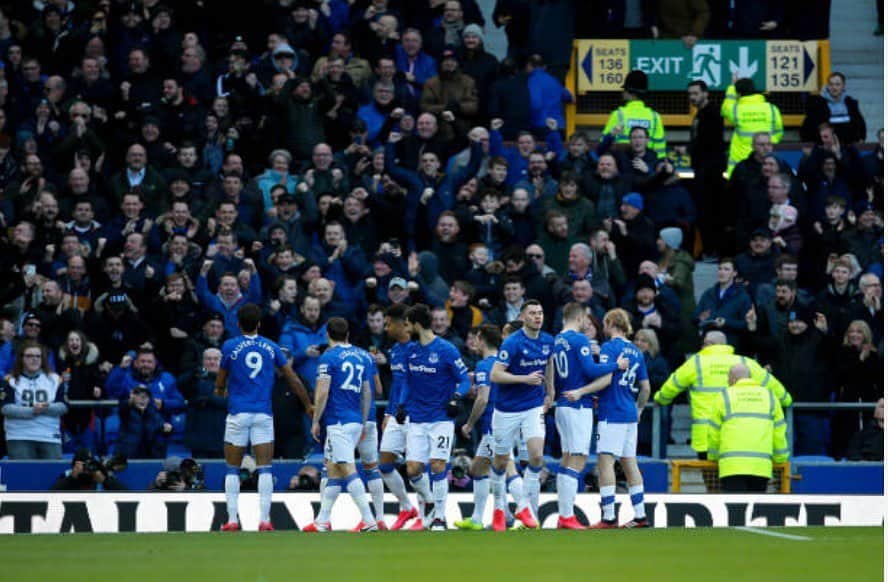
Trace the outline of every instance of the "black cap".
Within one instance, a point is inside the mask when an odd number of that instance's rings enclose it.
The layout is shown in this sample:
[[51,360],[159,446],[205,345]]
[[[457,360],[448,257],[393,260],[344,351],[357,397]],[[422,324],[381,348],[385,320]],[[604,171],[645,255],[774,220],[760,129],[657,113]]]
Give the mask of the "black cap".
[[214,311],[206,315],[204,319],[203,324],[205,324],[211,321],[218,321],[224,323],[225,319],[221,313]]
[[298,203],[298,198],[295,193],[288,192],[278,197],[278,202],[285,203]]
[[758,237],[762,237],[770,239],[771,235],[769,231],[762,227],[760,227],[753,230],[750,236],[750,240]]
[[646,74],[640,70],[633,70],[628,73],[625,79],[623,86],[623,89],[634,93],[645,93],[648,89],[648,79]]
[[657,289],[656,283],[652,277],[646,274],[640,274],[636,280],[635,287],[636,292],[641,289],[648,288],[652,290],[656,293]]
[[143,384],[138,384],[132,388],[131,391],[133,393],[139,393],[141,392],[149,395],[150,397],[151,392],[149,388]]

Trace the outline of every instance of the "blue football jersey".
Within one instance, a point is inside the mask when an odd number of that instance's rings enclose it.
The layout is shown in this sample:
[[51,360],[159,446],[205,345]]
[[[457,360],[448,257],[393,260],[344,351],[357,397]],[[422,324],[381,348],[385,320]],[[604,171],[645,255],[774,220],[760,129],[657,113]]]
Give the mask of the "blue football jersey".
[[[505,365],[506,371],[515,375],[528,375],[538,370],[544,375],[549,357],[553,354],[554,341],[551,335],[541,331],[537,339],[530,339],[522,328],[506,338],[500,349],[497,361]],[[499,384],[495,409],[505,412],[519,412],[542,406],[545,399],[545,382],[537,386],[525,384]]]
[[474,373],[474,380],[476,388],[480,389],[481,386],[489,386],[489,397],[487,405],[479,420],[480,427],[482,434],[492,434],[492,417],[496,400],[497,390],[497,385],[490,381],[490,374],[493,367],[497,360],[497,356],[489,356],[477,362]]
[[615,338],[602,345],[600,360],[602,364],[615,362],[621,355],[629,359],[629,367],[624,371],[619,371],[614,374],[611,384],[599,393],[599,418],[610,422],[619,423],[637,422],[636,392],[634,388],[638,381],[647,380],[648,376],[643,354],[634,344],[624,338]]
[[366,351],[353,346],[337,345],[326,350],[319,360],[318,378],[330,378],[329,394],[322,418],[322,425],[357,423],[363,422],[361,405],[364,382],[372,383],[372,372],[374,368]]
[[221,367],[228,372],[229,414],[236,414],[246,412],[272,414],[272,391],[275,379],[275,368],[287,365],[286,356],[277,344],[260,335],[250,336],[243,335],[226,341],[223,345]]
[[405,408],[412,422],[426,423],[450,420],[446,413],[446,405],[455,393],[465,394],[470,388],[468,370],[456,348],[449,342],[437,337],[427,345],[416,342],[408,357],[407,374],[407,390],[404,396]]
[[398,403],[403,402],[403,394],[405,393],[407,380],[407,364],[409,352],[415,344],[412,342],[398,343],[393,345],[389,351],[389,362],[392,375],[392,379],[389,390],[389,400],[385,413],[388,415],[396,415]]
[[562,396],[564,392],[581,388],[598,377],[617,370],[616,360],[603,364],[597,364],[592,354],[589,340],[585,335],[574,330],[562,331],[556,336],[555,341],[553,360],[555,367],[554,382],[558,406],[577,408],[593,406],[593,394],[584,395],[579,401],[571,402]]

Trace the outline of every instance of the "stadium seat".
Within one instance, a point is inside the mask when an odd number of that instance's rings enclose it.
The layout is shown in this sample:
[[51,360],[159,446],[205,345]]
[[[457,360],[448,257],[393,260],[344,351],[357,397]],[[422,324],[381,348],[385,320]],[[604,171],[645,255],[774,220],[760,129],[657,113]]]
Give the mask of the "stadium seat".
[[183,458],[187,458],[191,457],[191,452],[189,448],[180,443],[170,442],[167,448],[167,457],[176,456]]
[[802,455],[792,457],[791,460],[794,463],[834,463],[838,462],[832,457],[823,455]]

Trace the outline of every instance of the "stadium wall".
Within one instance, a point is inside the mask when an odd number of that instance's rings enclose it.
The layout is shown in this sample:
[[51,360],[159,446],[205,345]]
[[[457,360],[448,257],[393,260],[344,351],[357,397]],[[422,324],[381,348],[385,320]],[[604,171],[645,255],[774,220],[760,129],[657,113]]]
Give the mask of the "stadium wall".
[[[224,494],[215,493],[0,493],[0,534],[92,532],[99,533],[135,532],[200,532],[217,531],[227,518]],[[788,495],[777,497],[765,495],[647,495],[646,502],[648,516],[655,527],[818,526],[878,526],[883,524],[882,498],[877,496]],[[319,506],[319,495],[304,493],[275,494],[271,516],[277,530],[297,530],[311,522]],[[240,500],[241,520],[245,530],[256,530],[258,525],[258,494],[242,494]],[[585,523],[600,519],[599,496],[595,494],[580,494],[576,502],[578,518]],[[353,503],[342,502],[333,509],[332,520],[335,529],[348,529],[361,519]],[[471,514],[472,494],[452,494],[448,500],[448,518],[451,522]],[[557,497],[553,494],[542,494],[540,500],[540,516],[543,528],[554,529],[557,519]],[[618,515],[624,522],[632,518],[632,506],[627,503],[618,503]],[[394,498],[387,496],[386,511],[394,516],[398,508]],[[618,496],[618,501],[625,502],[624,496]]]

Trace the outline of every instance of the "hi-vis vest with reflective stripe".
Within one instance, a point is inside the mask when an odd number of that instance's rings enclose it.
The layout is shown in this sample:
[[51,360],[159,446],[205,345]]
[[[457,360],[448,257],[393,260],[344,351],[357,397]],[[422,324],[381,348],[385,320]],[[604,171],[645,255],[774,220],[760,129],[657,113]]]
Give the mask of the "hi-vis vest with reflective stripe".
[[658,158],[665,157],[666,149],[665,132],[660,115],[640,100],[630,100],[624,105],[612,112],[603,131],[604,135],[609,134],[614,127],[622,126],[622,132],[615,137],[614,144],[628,144],[631,130],[636,127],[642,127],[647,130],[649,138],[649,147],[657,153]]
[[770,133],[772,143],[777,145],[783,138],[783,122],[780,110],[774,105],[766,101],[764,96],[760,94],[749,95],[738,98],[735,87],[731,85],[727,90],[721,109],[721,115],[728,121],[734,125],[734,129],[730,144],[727,172],[729,177],[736,164],[749,156],[752,151],[752,141],[755,133]]
[[789,456],[786,434],[787,428],[782,409],[772,393],[754,380],[742,379],[722,392],[713,409],[713,426],[709,432],[708,454],[709,460],[718,460],[720,478],[736,475],[747,475],[771,478],[772,474],[772,463],[786,462]]
[[691,438],[691,447],[698,452],[707,452],[708,427],[712,426],[712,408],[717,399],[721,399],[721,392],[727,387],[730,368],[739,363],[747,365],[750,370],[752,379],[772,392],[780,405],[786,407],[791,405],[792,399],[780,381],[763,368],[754,360],[734,353],[733,345],[712,345],[704,348],[697,354],[691,357],[670,376],[654,396],[654,400],[661,405],[668,405],[684,390],[690,389],[689,396],[692,417]]

